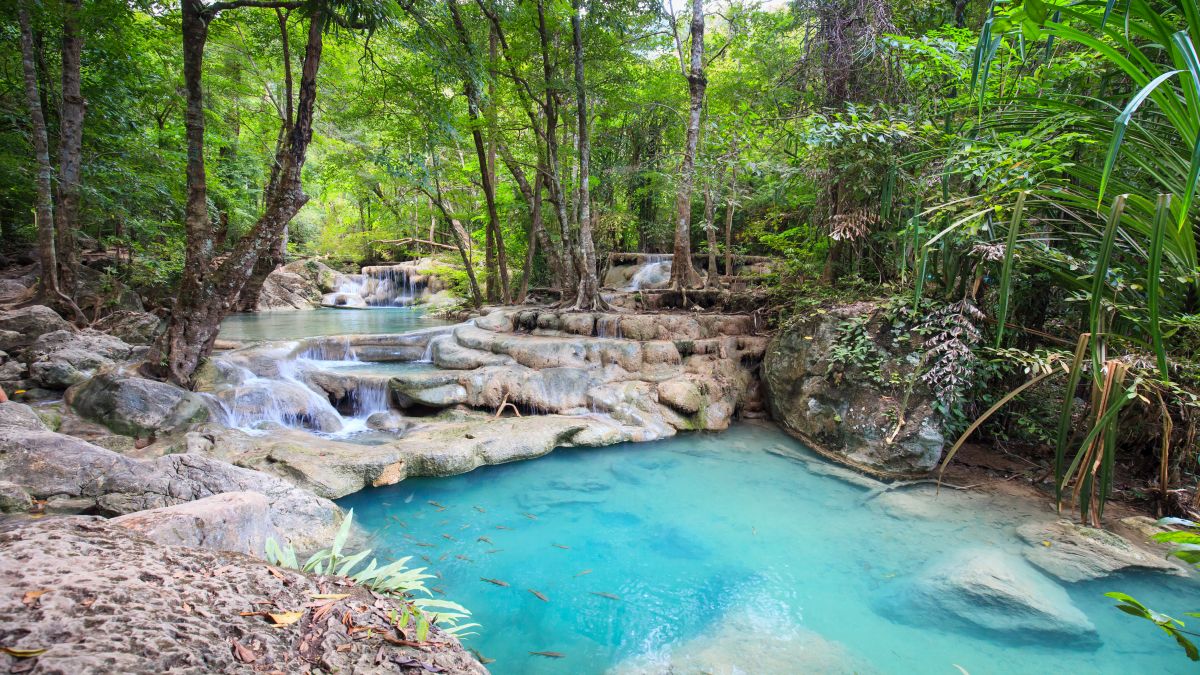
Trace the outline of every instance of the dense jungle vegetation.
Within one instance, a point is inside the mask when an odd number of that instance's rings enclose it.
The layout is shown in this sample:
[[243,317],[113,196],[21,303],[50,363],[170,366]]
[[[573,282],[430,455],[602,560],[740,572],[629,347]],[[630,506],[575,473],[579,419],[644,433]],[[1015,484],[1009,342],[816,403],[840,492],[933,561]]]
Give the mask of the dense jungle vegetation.
[[[811,313],[832,302],[886,296],[888,317],[925,335],[923,384],[935,391],[949,430],[1052,461],[1061,493],[1093,518],[1114,490],[1153,500],[1164,513],[1192,511],[1200,347],[1200,209],[1195,198],[1200,162],[1200,11],[1193,0],[915,0],[795,0],[788,2],[489,0],[439,3],[420,0],[181,0],[17,0],[0,11],[0,226],[12,261],[36,249],[44,299],[85,323],[104,308],[77,305],[82,266],[99,271],[107,288],[132,286],[171,317],[151,357],[153,375],[187,384],[226,312],[251,305],[264,277],[285,259],[312,255],[347,264],[392,260],[445,250],[469,262],[460,284],[469,303],[523,301],[530,288],[552,288],[572,307],[599,308],[598,271],[611,251],[661,252],[708,269],[728,269],[727,254],[768,255],[785,262],[769,280],[772,316]],[[691,264],[675,264],[672,282],[685,289],[697,283]],[[853,350],[854,326],[846,326],[848,359],[868,357]]]

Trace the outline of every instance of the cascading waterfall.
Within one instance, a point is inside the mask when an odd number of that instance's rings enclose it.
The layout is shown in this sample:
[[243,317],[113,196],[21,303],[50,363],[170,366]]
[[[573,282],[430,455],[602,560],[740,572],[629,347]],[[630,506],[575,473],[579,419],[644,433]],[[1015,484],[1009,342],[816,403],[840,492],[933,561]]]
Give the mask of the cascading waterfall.
[[660,284],[669,278],[671,269],[671,257],[665,254],[645,254],[644,261],[637,271],[631,278],[625,289],[627,291],[637,291],[645,286],[653,284]]
[[389,307],[406,307],[420,302],[430,291],[430,277],[411,262],[406,264],[363,267],[360,274],[348,274],[339,276],[336,290],[324,296],[322,303],[326,306],[346,308]]

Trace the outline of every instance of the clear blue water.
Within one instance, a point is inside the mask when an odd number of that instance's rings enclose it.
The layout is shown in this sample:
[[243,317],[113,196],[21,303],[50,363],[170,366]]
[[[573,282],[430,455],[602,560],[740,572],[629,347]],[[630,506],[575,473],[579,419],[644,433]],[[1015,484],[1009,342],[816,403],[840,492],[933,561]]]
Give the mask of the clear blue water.
[[[1182,673],[1194,670],[1172,641],[1151,625],[1118,612],[1102,593],[1120,589],[1176,617],[1200,607],[1194,582],[1140,574],[1067,586],[1070,596],[1095,625],[1103,642],[1094,651],[1014,642],[993,636],[943,630],[935,615],[917,626],[891,621],[880,602],[910,575],[960,548],[984,546],[1019,552],[1014,526],[1046,511],[1002,496],[944,491],[934,502],[932,492],[913,487],[891,501],[862,502],[866,490],[765,449],[783,447],[796,454],[807,450],[771,426],[746,424],[716,435],[685,435],[661,442],[557,451],[542,459],[480,469],[454,478],[408,480],[394,486],[361,492],[340,501],[373,536],[377,555],[426,557],[440,577],[429,584],[470,608],[483,629],[464,643],[494,661],[487,666],[496,674],[663,672],[669,659],[684,666],[674,672],[750,673],[863,672],[898,673]],[[562,660],[530,655],[531,650],[560,652]],[[482,581],[481,577],[505,581],[507,588]]]
[[219,338],[238,341],[287,340],[326,335],[363,334],[387,333],[398,334],[434,326],[444,325],[449,322],[427,315],[422,308],[400,307],[394,308],[375,308],[363,310],[343,310],[323,308],[301,311],[297,310],[232,314],[222,322]]

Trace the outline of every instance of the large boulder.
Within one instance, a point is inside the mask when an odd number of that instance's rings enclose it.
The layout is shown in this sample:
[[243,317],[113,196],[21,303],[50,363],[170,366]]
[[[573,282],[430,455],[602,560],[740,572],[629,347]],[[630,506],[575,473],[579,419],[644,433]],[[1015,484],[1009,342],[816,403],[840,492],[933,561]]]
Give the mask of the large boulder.
[[159,332],[162,322],[157,316],[144,311],[128,310],[119,310],[103,317],[92,325],[93,329],[107,333],[116,337],[131,345],[148,345],[153,343]]
[[116,517],[112,522],[134,531],[160,544],[246,553],[263,557],[267,539],[283,540],[271,522],[271,503],[265,495],[254,492],[229,492],[171,506],[157,508]]
[[92,512],[115,516],[184,503],[222,493],[251,491],[265,495],[270,505],[270,522],[285,539],[300,549],[313,549],[327,542],[339,519],[339,509],[332,503],[276,477],[196,454],[171,454],[151,460],[136,460],[72,437],[48,431],[25,405],[0,402],[0,475],[36,499],[47,500],[51,510]]
[[264,282],[255,309],[257,311],[292,310],[307,310],[316,308],[321,303],[323,289],[332,284],[337,273],[319,261],[313,260],[298,260],[278,268],[271,273]]
[[[53,673],[182,673],[309,672],[319,663],[321,672],[359,673],[412,672],[487,674],[485,669],[465,652],[456,639],[433,627],[426,647],[404,646],[405,634],[389,624],[391,617],[406,613],[402,601],[375,595],[345,579],[312,576],[293,570],[275,568],[247,555],[157,544],[117,524],[83,517],[35,521],[0,533],[0,587],[14,590],[0,594],[0,644],[13,650],[46,650],[30,660],[0,652],[0,669]],[[272,621],[269,612],[285,618]],[[295,621],[286,612],[300,613]]]
[[111,366],[130,357],[133,348],[119,338],[91,329],[78,331],[62,330],[44,334],[25,349],[23,355],[28,365],[31,377],[37,385],[49,389],[64,389],[90,378],[103,367]]
[[1016,642],[1052,644],[1060,646],[1094,648],[1099,642],[1095,627],[1062,587],[1041,574],[1022,558],[993,549],[967,549],[953,554],[914,575],[896,592],[884,600],[881,609],[886,616],[914,625],[925,626],[930,624],[971,633],[985,632]]
[[[818,313],[781,328],[767,348],[762,371],[773,419],[825,454],[873,473],[887,475],[910,475],[928,472],[938,464],[945,443],[939,415],[932,409],[930,396],[920,382],[908,393],[906,383],[916,376],[920,358],[901,337],[873,303],[858,303]],[[844,321],[867,317],[866,327],[875,365],[834,362],[833,355]]]
[[1073,582],[1098,579],[1123,571],[1156,571],[1177,574],[1183,573],[1182,569],[1135,546],[1124,538],[1114,533],[1081,525],[1065,520],[1027,523],[1017,528],[1017,535],[1029,545],[1022,552],[1025,558],[1047,573],[1064,581]]
[[117,369],[103,369],[92,378],[68,390],[66,398],[68,404],[83,418],[102,424],[117,433],[137,437],[148,437],[160,432],[171,432],[207,418],[209,410],[203,399],[199,395],[171,384],[129,375]]
[[26,307],[0,312],[0,349],[11,353],[19,350],[31,344],[43,334],[63,330],[73,330],[73,327],[51,308],[41,305],[32,305]]

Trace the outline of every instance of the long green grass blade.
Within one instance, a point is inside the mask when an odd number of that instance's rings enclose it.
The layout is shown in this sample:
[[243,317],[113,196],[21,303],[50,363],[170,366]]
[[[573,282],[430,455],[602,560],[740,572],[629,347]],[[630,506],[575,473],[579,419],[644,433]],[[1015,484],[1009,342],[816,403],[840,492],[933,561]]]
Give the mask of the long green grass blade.
[[1084,362],[1090,340],[1090,334],[1084,333],[1079,336],[1073,360],[1069,370],[1068,383],[1064,393],[1056,439],[1054,467],[1055,473],[1055,491],[1057,508],[1061,511],[1063,477],[1065,473],[1064,465],[1067,447],[1070,441],[1075,395],[1076,390],[1082,377]]
[[1160,374],[1164,380],[1169,379],[1167,354],[1165,348],[1160,318],[1161,312],[1161,275],[1164,239],[1170,218],[1171,195],[1163,194],[1158,197],[1156,206],[1148,258],[1147,281],[1146,287],[1149,318],[1149,331]]
[[1104,231],[1100,250],[1097,256],[1093,276],[1089,310],[1089,324],[1093,347],[1093,378],[1100,378],[1104,359],[1104,328],[1102,323],[1105,301],[1106,280],[1119,223],[1124,212],[1128,195],[1120,195],[1114,199]]
[[1014,263],[1017,238],[1024,212],[1025,201],[1027,193],[1023,190],[1018,195],[1012,218],[1009,225],[1002,268],[999,292],[999,306],[997,312],[998,324],[996,342],[997,347],[1002,346],[1006,322],[1008,317],[1011,292],[1013,263]]
[[1144,101],[1149,98],[1156,88],[1172,77],[1184,71],[1178,70],[1172,70],[1161,74],[1141,89],[1133,96],[1114,122],[1113,137],[1108,152],[1098,191],[1097,202],[1097,209],[1100,206],[1117,160],[1126,131],[1133,115]]
[[914,202],[914,211],[911,223],[914,256],[916,260],[916,266],[914,284],[914,310],[919,311],[923,293],[928,255],[927,245],[922,245],[920,239],[920,204],[919,199]]

